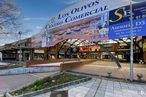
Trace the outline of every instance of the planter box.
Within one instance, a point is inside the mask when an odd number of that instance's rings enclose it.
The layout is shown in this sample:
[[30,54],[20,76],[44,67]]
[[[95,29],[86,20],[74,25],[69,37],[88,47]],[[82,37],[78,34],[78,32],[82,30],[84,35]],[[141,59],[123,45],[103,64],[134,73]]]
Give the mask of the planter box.
[[81,79],[69,82],[63,84],[57,85],[47,88],[33,92],[28,93],[21,95],[17,96],[13,96],[9,93],[6,93],[6,97],[30,97],[42,94],[52,91],[63,88],[68,86],[77,84],[88,81],[92,79],[91,77],[86,76],[86,77]]

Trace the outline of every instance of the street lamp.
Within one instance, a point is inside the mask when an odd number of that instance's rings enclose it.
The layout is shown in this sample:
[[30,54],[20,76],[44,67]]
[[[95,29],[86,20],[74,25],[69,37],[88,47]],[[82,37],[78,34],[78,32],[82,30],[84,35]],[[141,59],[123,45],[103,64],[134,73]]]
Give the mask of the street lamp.
[[23,64],[22,63],[22,55],[21,42],[21,36],[22,32],[20,31],[18,32],[19,36],[19,65]]
[[134,53],[133,48],[133,11],[132,0],[130,0],[130,34],[131,42],[130,55],[130,81],[133,81],[133,73],[134,75],[133,70],[133,51]]

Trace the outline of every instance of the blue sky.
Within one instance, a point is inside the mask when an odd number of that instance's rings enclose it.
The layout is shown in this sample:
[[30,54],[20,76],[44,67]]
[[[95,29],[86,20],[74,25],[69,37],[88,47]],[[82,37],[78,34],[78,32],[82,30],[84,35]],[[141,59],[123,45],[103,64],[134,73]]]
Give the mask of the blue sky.
[[22,19],[21,23],[23,24],[22,29],[23,27],[22,31],[23,30],[22,32],[28,31],[30,32],[30,36],[34,34],[39,33],[39,32],[44,25],[48,23],[47,22],[51,17],[56,15],[58,12],[71,5],[81,0],[13,0],[17,3],[16,4],[21,11],[21,15]]

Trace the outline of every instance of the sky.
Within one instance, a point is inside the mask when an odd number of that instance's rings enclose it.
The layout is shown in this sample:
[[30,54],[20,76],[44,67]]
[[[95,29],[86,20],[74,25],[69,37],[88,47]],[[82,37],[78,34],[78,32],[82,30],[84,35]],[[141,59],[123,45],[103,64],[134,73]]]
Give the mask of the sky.
[[55,16],[60,11],[69,6],[70,6],[75,3],[81,0],[15,0],[17,7],[20,9],[21,13],[22,20],[21,23],[23,24],[22,29],[24,32],[29,32],[29,36],[31,36],[37,33],[39,33],[42,28],[43,27],[45,26],[51,17]]

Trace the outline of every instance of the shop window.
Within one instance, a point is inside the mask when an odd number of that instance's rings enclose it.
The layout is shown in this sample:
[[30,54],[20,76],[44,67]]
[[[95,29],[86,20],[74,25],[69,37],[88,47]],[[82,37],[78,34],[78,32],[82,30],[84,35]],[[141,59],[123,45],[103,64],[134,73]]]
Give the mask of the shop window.
[[44,53],[34,53],[34,60],[43,60],[44,58]]

